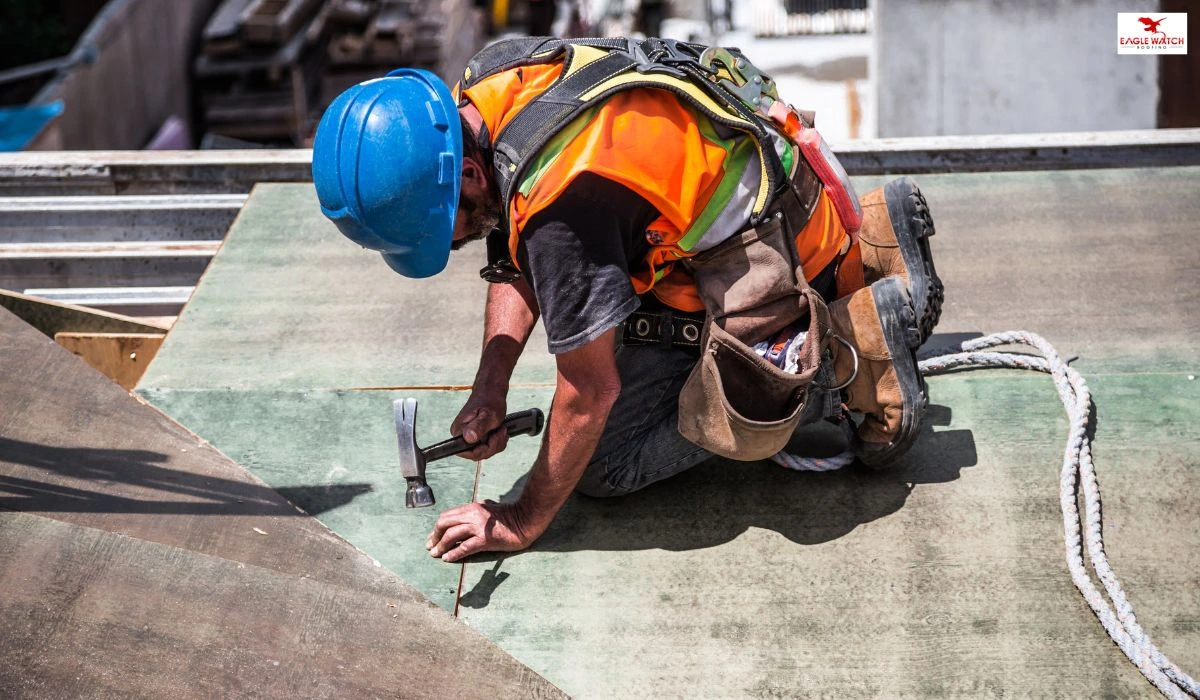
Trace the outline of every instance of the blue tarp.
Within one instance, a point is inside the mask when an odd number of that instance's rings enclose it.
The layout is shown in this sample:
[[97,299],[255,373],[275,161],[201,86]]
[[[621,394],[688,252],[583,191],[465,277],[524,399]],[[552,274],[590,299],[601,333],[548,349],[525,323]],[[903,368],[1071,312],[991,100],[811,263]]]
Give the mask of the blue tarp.
[[49,122],[63,112],[64,106],[62,101],[58,100],[49,104],[11,108],[0,108],[0,152],[18,151],[24,149],[42,130]]

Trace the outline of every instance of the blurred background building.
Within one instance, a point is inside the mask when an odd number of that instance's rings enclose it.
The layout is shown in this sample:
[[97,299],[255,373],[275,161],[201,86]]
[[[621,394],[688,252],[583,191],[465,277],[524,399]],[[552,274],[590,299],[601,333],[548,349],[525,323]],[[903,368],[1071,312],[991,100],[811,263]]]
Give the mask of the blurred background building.
[[1118,12],[1185,12],[1189,3],[1181,1],[1133,4],[1125,0],[1102,0],[1023,3],[964,0],[874,0],[874,39],[871,72],[877,79],[879,137],[1150,129],[1167,126],[1199,126],[1197,56],[1118,55],[1116,49],[1116,17]]
[[471,55],[493,38],[517,34],[572,36],[655,35],[736,46],[776,79],[785,98],[799,107],[817,111],[818,126],[833,144],[856,138],[1131,129],[1200,125],[1198,55],[1153,57],[1116,55],[1115,24],[1117,11],[1187,11],[1184,0],[1143,3],[1139,9],[1114,0],[1046,0],[1036,3],[982,2],[975,0],[413,0],[9,0],[0,5],[0,150],[73,149],[204,148],[307,145],[322,110],[344,87],[400,66],[426,67],[453,82]]

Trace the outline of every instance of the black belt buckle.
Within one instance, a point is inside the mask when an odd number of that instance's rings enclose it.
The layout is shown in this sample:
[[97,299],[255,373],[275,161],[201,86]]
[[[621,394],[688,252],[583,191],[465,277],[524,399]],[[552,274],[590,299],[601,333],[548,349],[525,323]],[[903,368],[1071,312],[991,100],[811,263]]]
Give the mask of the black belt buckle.
[[653,344],[671,348],[698,348],[702,329],[702,321],[685,314],[681,315],[672,310],[664,310],[651,312],[635,311],[624,321],[623,342],[631,344]]
[[665,310],[660,314],[659,329],[659,333],[662,344],[668,349],[673,347],[675,342],[674,315],[673,310]]

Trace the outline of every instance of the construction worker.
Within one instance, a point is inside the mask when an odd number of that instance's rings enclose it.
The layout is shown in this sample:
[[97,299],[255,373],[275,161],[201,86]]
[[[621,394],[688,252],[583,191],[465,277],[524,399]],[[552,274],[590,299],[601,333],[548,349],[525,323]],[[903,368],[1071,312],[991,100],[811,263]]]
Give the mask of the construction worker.
[[911,447],[928,397],[914,356],[941,314],[942,288],[927,247],[933,225],[920,190],[904,178],[859,198],[806,115],[781,102],[770,81],[738,52],[659,40],[525,38],[500,42],[475,55],[454,93],[432,73],[407,68],[351,88],[328,107],[316,134],[312,173],[323,211],[353,241],[380,252],[393,270],[413,278],[441,272],[451,250],[486,236],[488,292],[482,356],[470,396],[450,430],[480,445],[466,456],[483,460],[505,449],[507,434],[493,432],[505,414],[510,375],[539,317],[558,370],[547,432],[520,496],[513,503],[472,503],[443,512],[426,545],[431,554],[453,562],[476,552],[523,550],[544,532],[573,490],[592,496],[623,495],[681,472],[717,454],[747,461],[777,454],[800,426],[826,420],[842,427],[857,459],[877,469],[893,463]]

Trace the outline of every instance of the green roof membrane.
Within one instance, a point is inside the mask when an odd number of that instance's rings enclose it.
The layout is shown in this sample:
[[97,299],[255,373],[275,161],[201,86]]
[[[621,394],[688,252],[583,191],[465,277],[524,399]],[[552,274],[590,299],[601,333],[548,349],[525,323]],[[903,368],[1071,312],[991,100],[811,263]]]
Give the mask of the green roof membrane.
[[[486,262],[483,242],[475,243],[452,256],[449,268],[433,280],[411,280],[394,273],[375,252],[363,249],[346,239],[322,216],[311,185],[258,185],[232,227],[224,243],[139,387],[172,388],[290,389],[470,385],[481,348],[485,284],[477,274]],[[517,381],[545,381],[545,368],[552,366],[544,353],[532,352],[518,371]],[[540,330],[530,344],[533,351],[547,347]]]
[[[1049,377],[1004,370],[934,378],[928,424],[912,453],[893,471],[792,472],[773,464],[716,460],[628,497],[611,500],[575,497],[531,552],[482,558],[467,564],[459,616],[575,697],[981,696],[1141,697],[1154,691],[1109,639],[1072,584],[1064,559],[1057,483],[1068,424]],[[1150,636],[1185,670],[1200,668],[1200,512],[1194,499],[1200,479],[1193,446],[1200,437],[1200,384],[1177,374],[1090,376],[1099,415],[1094,454],[1104,497],[1107,552]],[[513,444],[501,460],[484,464],[480,497],[512,496],[535,453],[531,443]]]

